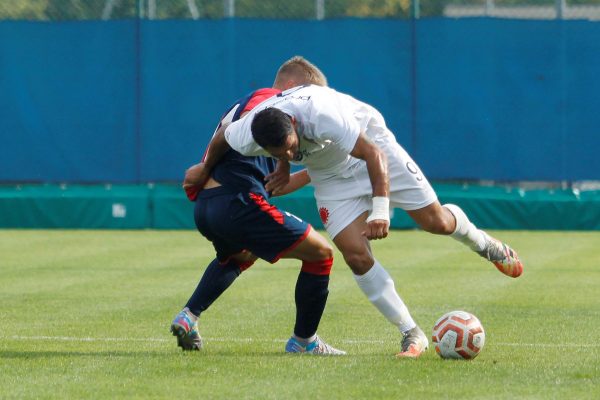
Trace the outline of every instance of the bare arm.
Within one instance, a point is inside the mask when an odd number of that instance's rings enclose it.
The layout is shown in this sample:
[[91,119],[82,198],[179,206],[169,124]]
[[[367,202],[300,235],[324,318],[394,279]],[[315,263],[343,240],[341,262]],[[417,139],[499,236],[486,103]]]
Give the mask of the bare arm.
[[[306,185],[311,181],[306,169],[303,169],[291,175],[288,183],[284,186],[273,190],[272,193],[273,196],[281,196],[295,191]],[[269,184],[266,185],[267,190],[269,190]]]
[[265,176],[265,189],[273,194],[279,192],[281,188],[285,187],[289,183],[290,179],[290,165],[288,161],[280,159],[278,159],[275,171]]
[[366,161],[367,168],[373,191],[373,210],[367,221],[367,225],[366,230],[362,233],[369,239],[379,239],[387,237],[389,230],[389,179],[387,163],[387,159],[382,150],[363,133],[361,133],[351,153],[352,156]]
[[225,154],[231,148],[227,142],[224,135],[225,131],[229,124],[223,124],[217,131],[213,136],[208,146],[207,152],[203,162],[206,168],[210,171],[216,164]]
[[190,188],[194,188],[195,187],[201,189],[210,176],[211,170],[230,148],[224,136],[224,132],[228,124],[223,124],[216,132],[213,136],[208,146],[204,161],[187,169],[183,183],[183,187],[186,191]]
[[361,133],[350,155],[352,156],[366,161],[367,168],[373,189],[373,197],[389,197],[389,180],[387,163],[387,159],[382,150],[363,133]]

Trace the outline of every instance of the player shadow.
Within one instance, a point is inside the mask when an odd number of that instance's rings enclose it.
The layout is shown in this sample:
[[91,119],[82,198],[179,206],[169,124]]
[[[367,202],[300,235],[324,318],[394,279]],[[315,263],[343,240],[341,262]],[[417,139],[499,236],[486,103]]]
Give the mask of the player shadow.
[[108,358],[127,357],[131,358],[150,355],[157,356],[163,356],[168,355],[168,353],[153,351],[91,351],[87,352],[79,351],[15,351],[5,350],[0,352],[0,359],[29,359],[52,358],[75,357],[104,357]]
[[196,356],[200,357],[217,358],[226,358],[230,357],[239,359],[246,358],[262,358],[267,357],[271,358],[288,359],[292,360],[296,358],[304,360],[326,359],[331,360],[342,360],[352,358],[365,358],[382,357],[395,358],[395,354],[399,351],[379,351],[367,354],[363,353],[349,351],[348,349],[343,349],[349,352],[345,355],[333,356],[335,355],[314,355],[308,354],[288,353],[282,350],[275,349],[271,350],[256,350],[246,349],[242,350],[238,348],[234,349],[203,349],[199,351],[195,351],[191,352],[187,351],[179,351],[185,356],[192,357]]

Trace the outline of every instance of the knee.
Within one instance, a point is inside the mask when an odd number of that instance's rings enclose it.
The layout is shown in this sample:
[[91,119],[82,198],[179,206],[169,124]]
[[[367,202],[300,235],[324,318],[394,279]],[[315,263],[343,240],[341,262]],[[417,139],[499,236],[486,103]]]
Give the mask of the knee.
[[231,261],[232,261],[239,266],[241,272],[242,272],[251,267],[258,258],[252,253],[244,249],[243,251],[231,257]]
[[330,243],[324,237],[312,229],[309,235],[290,255],[308,261],[317,261],[321,260],[332,259],[334,255],[334,251]]
[[327,241],[323,240],[318,246],[313,247],[310,257],[302,260],[302,266],[301,271],[315,275],[329,275],[333,264],[333,258],[334,254],[333,249]]
[[450,234],[454,231],[455,223],[454,218],[451,212],[447,209],[441,208],[440,212],[433,213],[423,220],[420,224],[421,228],[427,232],[435,234],[439,234],[446,235]]
[[365,273],[373,266],[374,262],[372,255],[368,252],[362,251],[364,252],[348,252],[344,253],[344,259],[347,264],[353,272],[354,274],[361,275]]
[[334,253],[333,248],[326,242],[310,247],[310,252],[302,254],[299,258],[303,260],[312,261],[310,262],[315,262],[323,260],[333,259]]
[[320,245],[317,251],[319,259],[333,259],[334,253],[332,246],[328,243],[327,243]]

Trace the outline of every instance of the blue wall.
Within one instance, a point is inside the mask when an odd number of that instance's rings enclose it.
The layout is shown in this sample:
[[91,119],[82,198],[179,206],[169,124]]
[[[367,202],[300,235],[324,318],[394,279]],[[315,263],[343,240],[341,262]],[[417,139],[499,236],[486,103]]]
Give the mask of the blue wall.
[[67,22],[0,22],[0,181],[109,182],[179,181],[186,167],[200,159],[219,115],[231,101],[253,89],[271,85],[277,66],[292,55],[301,54],[316,63],[328,76],[331,86],[379,107],[393,131],[431,179],[562,180],[600,179],[600,115],[597,111],[600,86],[600,23],[581,21],[519,21],[488,19],[427,19],[416,21],[346,19],[321,21],[244,20]]
[[522,21],[488,19],[419,21],[418,29],[417,126],[418,138],[416,156],[429,175],[437,177],[481,178],[501,180],[559,180],[600,179],[600,114],[597,110],[600,91],[600,23],[580,21]]
[[96,23],[56,23],[0,22],[0,181],[128,181],[136,179],[135,140],[135,53],[133,23],[117,22],[105,25]]

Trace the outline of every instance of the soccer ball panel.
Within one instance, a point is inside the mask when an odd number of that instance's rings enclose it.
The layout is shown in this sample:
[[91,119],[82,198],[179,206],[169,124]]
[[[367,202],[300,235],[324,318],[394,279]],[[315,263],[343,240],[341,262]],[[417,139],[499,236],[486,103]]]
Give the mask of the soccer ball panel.
[[485,332],[479,320],[473,315],[464,311],[453,311],[444,315],[437,320],[433,329],[432,339],[437,353],[443,358],[448,359],[472,359],[476,357],[484,346],[485,340]]

